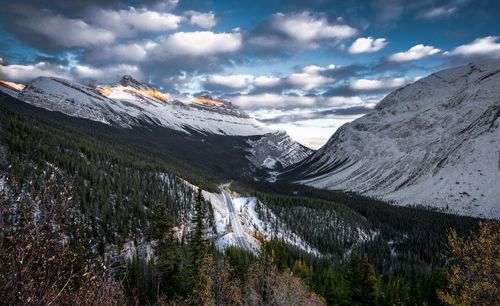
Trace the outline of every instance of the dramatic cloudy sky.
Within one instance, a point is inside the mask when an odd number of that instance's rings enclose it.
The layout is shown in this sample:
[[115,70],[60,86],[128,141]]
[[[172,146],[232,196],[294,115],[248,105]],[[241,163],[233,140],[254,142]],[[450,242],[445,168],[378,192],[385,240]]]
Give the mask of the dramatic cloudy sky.
[[500,57],[500,2],[496,0],[449,0],[439,1],[419,0],[330,1],[326,0],[290,1],[259,0],[215,1],[172,0],[168,1],[72,0],[1,0],[0,13],[0,78],[24,83],[40,75],[63,77],[87,83],[116,83],[123,74],[129,74],[141,80],[150,82],[172,96],[188,102],[192,96],[205,92],[230,100],[271,127],[287,130],[293,137],[310,146],[317,147],[324,143],[339,126],[364,114],[390,91],[443,68],[476,60]]

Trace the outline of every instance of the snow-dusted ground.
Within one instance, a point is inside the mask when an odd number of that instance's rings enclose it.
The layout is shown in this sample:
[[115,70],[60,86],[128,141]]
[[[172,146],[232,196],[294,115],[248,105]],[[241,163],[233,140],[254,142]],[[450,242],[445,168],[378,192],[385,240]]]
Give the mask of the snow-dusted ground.
[[282,240],[303,250],[310,253],[319,254],[319,252],[297,234],[288,230],[284,223],[279,220],[275,214],[262,203],[261,202],[261,207],[266,210],[266,214],[268,214],[270,220],[277,220],[279,225],[277,230],[274,229],[270,222],[265,222],[260,219],[256,210],[256,206],[258,199],[254,197],[247,198],[243,197],[240,197],[233,200],[234,205],[236,210],[240,212],[240,217],[243,225],[248,231],[253,232],[257,231],[263,235],[266,240],[275,239]]
[[[308,252],[319,254],[317,250],[312,247],[300,237],[297,234],[287,231],[285,225],[281,226],[278,232],[273,231],[271,224],[260,220],[254,206],[258,203],[256,198],[237,197],[232,199],[235,214],[231,214],[230,210],[222,194],[210,193],[203,190],[203,195],[206,200],[209,200],[213,207],[217,239],[216,240],[216,245],[219,249],[223,249],[229,246],[242,246],[238,238],[244,237],[246,246],[242,247],[249,249],[256,254],[260,248],[260,242],[254,237],[256,231],[262,234],[266,240],[273,239],[281,239]],[[271,211],[270,213],[272,220],[277,220],[276,216]],[[237,220],[231,220],[231,217],[237,217]],[[239,222],[240,226],[235,225],[234,222]]]
[[376,108],[364,116],[341,127],[323,147],[310,157],[310,162],[302,172],[305,178],[302,182],[319,188],[351,190],[404,205],[426,205],[461,214],[500,218],[500,59],[445,70],[431,75],[390,94],[379,103]]

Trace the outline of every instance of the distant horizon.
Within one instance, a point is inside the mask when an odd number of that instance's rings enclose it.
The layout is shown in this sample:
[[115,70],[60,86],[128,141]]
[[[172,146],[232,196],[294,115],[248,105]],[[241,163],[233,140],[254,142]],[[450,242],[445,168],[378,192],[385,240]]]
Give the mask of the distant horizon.
[[478,60],[500,58],[500,3],[493,1],[452,0],[411,3],[402,0],[353,3],[349,1],[277,2],[243,1],[236,3],[228,1],[113,1],[104,3],[96,0],[82,2],[21,0],[3,6],[0,24],[0,79],[23,83],[38,76],[55,76],[85,83],[112,84],[126,74],[152,85],[172,97],[186,102],[203,92],[230,101],[270,128],[287,131],[292,138],[309,147],[320,148],[342,124],[358,118],[375,106],[389,92],[442,69]]

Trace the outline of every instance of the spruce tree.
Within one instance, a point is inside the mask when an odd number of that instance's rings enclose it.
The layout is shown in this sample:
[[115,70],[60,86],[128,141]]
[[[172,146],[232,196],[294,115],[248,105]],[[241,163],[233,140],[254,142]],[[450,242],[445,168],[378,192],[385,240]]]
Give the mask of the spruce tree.
[[205,201],[203,197],[201,188],[198,188],[198,192],[196,198],[194,216],[192,222],[194,227],[193,230],[190,249],[191,249],[192,261],[191,271],[192,275],[192,283],[193,293],[190,300],[190,305],[201,305],[205,299],[207,294],[206,289],[206,284],[208,277],[206,273],[206,267],[204,267],[205,259],[206,261],[207,249],[206,244],[203,236],[205,227]]
[[361,261],[359,256],[356,251],[353,251],[349,262],[346,275],[347,281],[349,285],[351,302],[353,305],[357,305],[361,304],[362,296],[362,291],[360,286],[361,276]]
[[157,275],[157,286],[156,290],[157,294],[161,292],[171,297],[175,292],[175,288],[171,285],[175,282],[175,277],[177,274],[177,267],[179,259],[179,254],[176,241],[173,230],[174,223],[171,216],[168,212],[167,207],[163,202],[154,206],[151,225],[150,238],[157,241],[157,248],[156,252],[158,256],[156,263]]
[[369,261],[367,256],[365,256],[361,264],[361,271],[360,275],[361,277],[359,286],[361,290],[361,305],[376,305],[377,291],[377,279],[372,265]]
[[200,188],[198,188],[198,192],[196,198],[195,207],[195,211],[194,216],[192,222],[194,227],[191,242],[191,247],[193,262],[195,272],[198,270],[202,262],[206,252],[206,243],[203,236],[205,228],[205,201]]

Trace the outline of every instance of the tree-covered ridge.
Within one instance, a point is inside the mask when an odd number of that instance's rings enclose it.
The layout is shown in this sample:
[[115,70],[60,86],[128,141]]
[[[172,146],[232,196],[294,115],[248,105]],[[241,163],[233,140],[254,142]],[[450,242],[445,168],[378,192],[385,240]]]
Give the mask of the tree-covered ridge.
[[[369,257],[378,272],[391,278],[398,276],[409,277],[414,270],[426,273],[439,270],[445,263],[448,229],[453,228],[462,235],[477,231],[479,219],[475,218],[448,214],[420,207],[404,207],[394,206],[384,202],[350,193],[316,189],[305,186],[292,184],[263,184],[256,182],[235,184],[235,188],[241,192],[257,196],[262,202],[285,221],[290,230],[298,232],[302,237],[308,237],[310,243],[325,254],[336,255],[338,261],[342,262],[351,249],[357,249],[360,253]],[[357,228],[359,233],[366,233],[358,237],[346,235]],[[341,228],[333,226],[339,216],[343,217],[337,225]],[[331,219],[324,216],[331,216]]]
[[293,197],[264,193],[253,193],[260,200],[255,207],[260,219],[273,224],[278,221],[268,216],[262,206],[268,207],[278,216],[280,221],[285,223],[288,229],[294,232],[318,249],[321,253],[335,256],[338,258],[342,258],[345,252],[361,241],[371,239],[370,225],[367,220],[348,207],[341,204],[318,199],[313,199],[302,197]]
[[74,235],[85,235],[104,252],[105,245],[119,245],[130,239],[142,239],[150,221],[151,211],[157,203],[163,203],[168,208],[176,222],[188,219],[194,197],[192,189],[170,171],[169,165],[160,159],[122,148],[99,138],[76,132],[45,120],[34,118],[4,110],[2,114],[2,142],[6,145],[7,175],[16,180],[16,187],[20,191],[29,192],[38,190],[37,179],[46,173],[55,171],[61,174],[72,188],[73,201],[78,208],[75,212],[83,222],[84,231],[75,230]]

